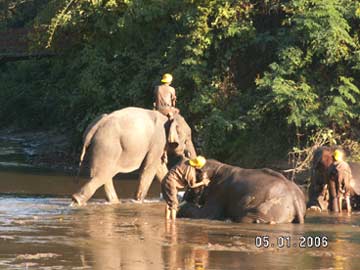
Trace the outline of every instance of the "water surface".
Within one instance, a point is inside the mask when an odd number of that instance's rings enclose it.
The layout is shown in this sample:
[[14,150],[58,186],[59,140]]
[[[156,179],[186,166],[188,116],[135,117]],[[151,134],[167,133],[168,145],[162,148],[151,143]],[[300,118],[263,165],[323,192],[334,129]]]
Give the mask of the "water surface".
[[[133,270],[142,269],[309,269],[360,269],[360,213],[336,215],[312,213],[307,215],[305,224],[268,225],[256,224],[238,224],[227,222],[201,220],[179,219],[176,224],[164,222],[164,203],[159,200],[159,186],[156,182],[152,187],[148,201],[143,204],[136,204],[130,200],[135,192],[138,182],[133,180],[124,180],[116,181],[116,188],[122,199],[122,205],[107,205],[101,192],[85,207],[75,208],[70,206],[70,195],[78,187],[71,177],[5,172],[0,174],[0,190],[8,193],[0,196],[0,269],[129,269]],[[325,236],[328,242],[326,247],[299,247],[301,237],[313,238]],[[257,247],[255,242],[256,236],[263,237],[269,236],[269,247]],[[283,237],[291,240],[291,247],[280,247],[278,242]],[[37,189],[42,196],[37,196]]]

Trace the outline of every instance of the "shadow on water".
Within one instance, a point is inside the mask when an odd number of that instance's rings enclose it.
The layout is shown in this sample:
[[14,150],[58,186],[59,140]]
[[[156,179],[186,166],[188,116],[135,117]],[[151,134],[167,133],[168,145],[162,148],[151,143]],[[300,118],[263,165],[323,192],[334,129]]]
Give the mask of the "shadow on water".
[[[309,213],[305,225],[291,224],[282,225],[236,224],[227,222],[181,219],[175,224],[165,222],[163,215],[164,203],[159,201],[159,184],[155,182],[149,197],[154,198],[141,205],[133,203],[129,200],[135,192],[138,182],[133,180],[116,181],[117,188],[122,200],[121,205],[110,205],[106,204],[101,193],[85,207],[74,208],[69,206],[71,201],[69,196],[77,187],[71,177],[2,172],[0,176],[1,190],[15,191],[19,194],[42,194],[43,198],[33,195],[25,197],[12,194],[0,196],[0,269],[180,269],[297,269],[360,269],[360,214],[354,212],[352,216]],[[312,239],[326,236],[327,244],[317,248],[307,243],[304,248],[300,247],[301,237]],[[269,237],[269,246],[265,247],[264,242],[256,244],[256,239]],[[55,194],[59,197],[44,197],[44,194]],[[291,241],[289,248],[286,241]]]

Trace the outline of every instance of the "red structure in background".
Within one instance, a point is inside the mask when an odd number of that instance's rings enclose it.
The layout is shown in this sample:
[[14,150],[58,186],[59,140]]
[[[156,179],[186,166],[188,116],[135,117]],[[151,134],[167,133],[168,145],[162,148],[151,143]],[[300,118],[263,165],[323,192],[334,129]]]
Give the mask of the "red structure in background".
[[14,28],[0,32],[0,63],[3,62],[22,60],[27,59],[33,57],[38,57],[51,56],[55,54],[50,51],[44,50],[46,49],[40,50],[30,50],[30,36],[35,30],[28,28]]

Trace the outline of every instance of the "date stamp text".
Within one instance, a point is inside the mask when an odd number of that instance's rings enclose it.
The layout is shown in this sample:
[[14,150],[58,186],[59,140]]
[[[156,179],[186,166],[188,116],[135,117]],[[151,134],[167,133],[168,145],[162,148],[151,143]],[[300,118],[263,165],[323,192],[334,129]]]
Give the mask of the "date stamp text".
[[284,235],[284,236],[271,237],[267,235],[262,236],[255,236],[255,246],[258,248],[328,248],[328,236],[301,236],[297,237],[289,236]]

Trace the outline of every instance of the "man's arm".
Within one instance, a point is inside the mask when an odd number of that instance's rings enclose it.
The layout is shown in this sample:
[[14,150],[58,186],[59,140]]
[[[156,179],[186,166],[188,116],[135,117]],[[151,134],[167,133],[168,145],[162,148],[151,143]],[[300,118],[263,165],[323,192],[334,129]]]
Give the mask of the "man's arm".
[[188,182],[189,183],[189,187],[192,188],[196,188],[204,185],[207,186],[209,184],[210,180],[209,178],[208,180],[207,174],[203,175],[203,177],[202,181],[197,183],[196,180],[196,174],[194,169],[193,171],[190,175],[189,173],[190,178]]
[[193,184],[194,185],[189,185],[190,188],[196,188],[204,185],[207,186],[209,184],[210,180],[208,179],[203,179],[201,182]]
[[172,86],[170,89],[171,89],[171,103],[173,104],[171,104],[174,108],[176,105],[176,99],[177,99],[175,90]]
[[158,88],[156,85],[153,92],[154,99],[153,106],[154,109],[156,109],[158,108]]

